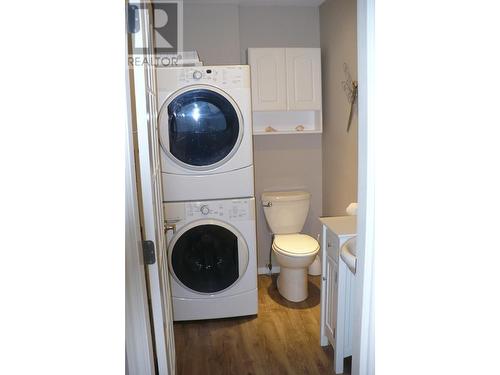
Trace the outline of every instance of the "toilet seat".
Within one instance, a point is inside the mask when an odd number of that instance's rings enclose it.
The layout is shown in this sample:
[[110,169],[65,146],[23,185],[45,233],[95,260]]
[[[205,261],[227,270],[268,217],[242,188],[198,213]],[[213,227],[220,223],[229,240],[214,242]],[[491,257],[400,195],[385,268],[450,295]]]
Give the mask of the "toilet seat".
[[306,256],[313,254],[319,250],[320,246],[317,240],[310,236],[305,234],[286,234],[282,235],[275,235],[274,241],[272,246],[274,250],[285,255],[297,257]]

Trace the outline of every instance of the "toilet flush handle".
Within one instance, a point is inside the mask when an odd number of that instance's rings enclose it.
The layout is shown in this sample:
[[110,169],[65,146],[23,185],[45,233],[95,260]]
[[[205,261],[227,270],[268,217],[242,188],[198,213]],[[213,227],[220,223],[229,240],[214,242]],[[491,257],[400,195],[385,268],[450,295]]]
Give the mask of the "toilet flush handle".
[[272,202],[268,201],[270,202],[262,202],[263,207],[272,207]]

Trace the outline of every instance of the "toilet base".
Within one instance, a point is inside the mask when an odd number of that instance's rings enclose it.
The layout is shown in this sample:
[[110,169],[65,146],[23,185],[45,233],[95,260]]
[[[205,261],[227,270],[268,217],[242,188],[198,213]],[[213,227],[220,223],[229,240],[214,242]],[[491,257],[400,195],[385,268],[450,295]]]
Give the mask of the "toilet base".
[[305,300],[308,296],[308,292],[307,267],[301,268],[288,268],[281,266],[280,271],[277,282],[278,291],[284,298],[292,302],[300,302]]

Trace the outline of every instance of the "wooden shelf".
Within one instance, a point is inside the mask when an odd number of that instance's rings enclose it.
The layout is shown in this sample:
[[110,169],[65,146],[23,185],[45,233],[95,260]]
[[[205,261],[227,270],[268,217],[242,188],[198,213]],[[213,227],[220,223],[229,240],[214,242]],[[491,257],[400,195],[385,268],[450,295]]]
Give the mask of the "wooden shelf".
[[[321,111],[311,110],[306,111],[253,111],[253,134],[258,135],[296,134],[307,134],[322,133],[322,124]],[[276,130],[267,133],[265,129],[270,127]],[[297,126],[302,126],[305,128],[301,131],[295,130]]]
[[315,134],[321,134],[323,130],[306,130],[302,131],[276,131],[272,132],[258,131],[254,131],[253,134],[254,136],[269,135],[294,135]]

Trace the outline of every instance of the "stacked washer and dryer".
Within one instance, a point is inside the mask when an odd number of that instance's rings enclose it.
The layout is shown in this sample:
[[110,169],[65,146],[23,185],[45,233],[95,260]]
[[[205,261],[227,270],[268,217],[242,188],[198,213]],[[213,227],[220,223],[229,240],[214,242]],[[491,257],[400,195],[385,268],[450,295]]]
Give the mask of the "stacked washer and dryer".
[[258,309],[254,183],[252,140],[251,96],[249,66],[240,65],[236,66],[218,66],[167,68],[157,70],[159,121],[164,210],[164,217],[166,221],[168,255],[174,314],[174,320],[209,319],[256,314]]

